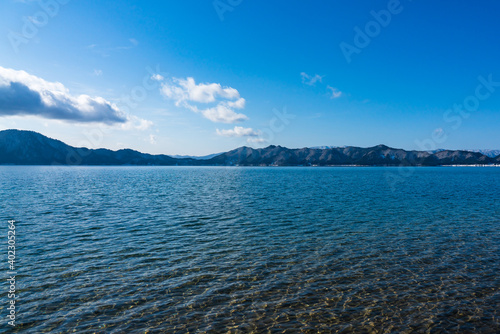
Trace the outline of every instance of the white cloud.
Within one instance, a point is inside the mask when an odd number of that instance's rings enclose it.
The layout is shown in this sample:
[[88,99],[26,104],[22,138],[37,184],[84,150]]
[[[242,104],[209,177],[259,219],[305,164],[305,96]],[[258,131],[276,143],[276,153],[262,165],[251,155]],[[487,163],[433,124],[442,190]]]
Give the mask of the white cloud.
[[134,129],[139,130],[146,130],[153,126],[153,122],[148,120],[142,119],[132,115],[128,115],[127,118],[127,122],[121,125],[121,129],[126,130]]
[[[204,83],[196,84],[194,78],[189,77],[185,79],[174,78],[169,82],[162,83],[161,88],[161,93],[166,97],[175,101],[175,105],[185,107],[195,112],[200,113],[206,118],[214,122],[229,123],[233,123],[243,121],[249,119],[246,115],[235,112],[235,109],[243,109],[245,106],[245,99],[241,97],[239,93],[236,89],[229,87],[223,87],[217,83]],[[211,103],[216,106],[208,107],[198,107],[198,105],[205,105]]]
[[264,138],[258,137],[254,138],[248,138],[247,141],[249,143],[255,143],[260,144],[258,143],[263,143],[267,142]]
[[103,73],[103,71],[99,69],[94,69],[93,74],[95,76],[101,76]]
[[251,128],[245,128],[240,126],[236,126],[232,129],[226,130],[225,129],[221,130],[217,129],[216,132],[219,136],[232,137],[256,137],[260,136],[261,133],[258,131],[256,131]]
[[163,81],[164,79],[165,78],[161,75],[159,74],[155,74],[151,76],[151,79],[157,81]]
[[152,134],[151,133],[149,137],[149,141],[151,144],[155,144],[157,143],[156,138],[156,136]]
[[246,138],[247,143],[263,143],[267,141],[262,138],[262,132],[251,128],[245,128],[240,126],[236,126],[232,129],[225,129],[221,130],[217,129],[216,130],[217,135],[226,137],[239,138]]
[[311,76],[304,72],[301,72],[300,74],[302,79],[302,83],[312,86],[315,85],[316,82],[322,82],[323,76],[316,74],[313,76]]
[[234,103],[225,101],[221,102],[214,107],[205,109],[199,109],[195,106],[191,106],[186,103],[186,107],[187,107],[194,111],[202,114],[206,118],[213,122],[226,123],[235,123],[247,120],[248,118],[246,115],[237,113],[232,109],[236,108],[241,109],[241,105],[244,105],[244,98]]
[[185,100],[203,103],[215,102],[217,97],[221,97],[227,99],[235,99],[240,98],[238,91],[233,88],[222,88],[220,84],[215,83],[205,84],[196,84],[194,78],[190,77],[184,79],[173,78],[173,85],[164,84],[162,87],[162,92],[168,97],[176,100],[177,101],[185,101]]
[[332,91],[331,92],[330,98],[333,99],[341,97],[343,93],[336,88],[332,87],[328,85],[327,88],[327,89]]
[[32,116],[78,123],[101,123],[109,125],[120,124],[122,128],[131,128],[144,129],[150,127],[152,123],[124,113],[114,104],[101,97],[91,97],[87,95],[72,96],[63,84],[56,82],[49,82],[26,72],[0,67],[0,117],[11,116]]

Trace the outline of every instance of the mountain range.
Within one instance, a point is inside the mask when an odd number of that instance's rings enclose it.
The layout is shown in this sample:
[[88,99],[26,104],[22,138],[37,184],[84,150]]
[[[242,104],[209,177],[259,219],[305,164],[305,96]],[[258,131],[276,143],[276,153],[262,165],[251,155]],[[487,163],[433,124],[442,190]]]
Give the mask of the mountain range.
[[500,155],[490,157],[484,153],[461,150],[441,150],[433,152],[421,151],[409,151],[393,148],[383,145],[366,148],[348,146],[344,147],[326,147],[291,149],[284,147],[271,145],[265,148],[256,149],[249,147],[243,147],[213,156],[201,157],[174,157],[167,155],[155,155],[143,153],[129,149],[118,150],[78,148],[66,144],[61,141],[49,138],[37,132],[17,130],[5,130],[0,132],[0,164],[8,165],[146,165],[171,166],[175,165],[188,166],[428,166],[500,164]]

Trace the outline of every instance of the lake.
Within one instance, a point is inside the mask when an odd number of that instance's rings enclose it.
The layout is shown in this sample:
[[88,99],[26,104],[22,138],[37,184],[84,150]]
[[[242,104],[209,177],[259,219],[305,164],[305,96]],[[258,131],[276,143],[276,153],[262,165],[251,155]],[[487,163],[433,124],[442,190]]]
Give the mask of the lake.
[[[397,168],[305,168],[143,167],[34,167],[4,166],[0,169],[0,217],[2,221],[3,279],[7,279],[7,221],[16,219],[17,312],[14,332],[21,333],[331,333],[404,333],[417,332],[498,333],[500,329],[500,168],[477,167]],[[7,297],[2,293],[2,332],[7,330]]]

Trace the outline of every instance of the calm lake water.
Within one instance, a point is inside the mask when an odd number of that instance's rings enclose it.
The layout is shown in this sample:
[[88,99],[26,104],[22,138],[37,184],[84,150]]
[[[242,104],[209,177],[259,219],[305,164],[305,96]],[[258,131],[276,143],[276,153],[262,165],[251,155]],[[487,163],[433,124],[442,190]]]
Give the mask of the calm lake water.
[[[5,282],[7,269],[7,220],[16,219],[17,325],[14,332],[25,333],[323,333],[349,332],[370,333],[500,333],[500,168],[269,168],[125,167],[10,167],[0,167],[2,278]],[[3,284],[0,331],[11,331],[7,325],[7,284]]]

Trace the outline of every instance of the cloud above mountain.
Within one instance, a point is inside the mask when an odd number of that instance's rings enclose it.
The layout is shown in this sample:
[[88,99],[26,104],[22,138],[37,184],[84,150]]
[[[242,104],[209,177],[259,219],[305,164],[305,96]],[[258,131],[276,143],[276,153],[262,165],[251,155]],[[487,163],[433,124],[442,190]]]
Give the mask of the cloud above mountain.
[[259,144],[267,141],[262,137],[262,131],[251,129],[253,128],[245,128],[240,126],[236,126],[232,129],[221,129],[223,130],[217,129],[216,131],[217,135],[225,137],[238,138],[246,138],[247,143],[254,143]]
[[217,129],[216,132],[219,136],[232,137],[256,137],[260,135],[260,131],[256,131],[251,128],[246,128],[239,126],[235,126],[234,129],[229,129],[225,130],[225,129],[221,130]]
[[213,122],[226,123],[235,123],[247,120],[247,116],[241,113],[237,113],[235,110],[245,108],[245,99],[241,97],[239,93],[236,89],[229,87],[223,87],[217,83],[204,83],[196,84],[195,80],[191,76],[184,79],[180,78],[172,78],[171,80],[163,82],[161,86],[161,91],[162,95],[174,101],[177,106],[182,106],[202,115]]
[[50,82],[26,72],[0,67],[0,117],[13,116],[36,116],[44,118],[79,123],[102,123],[108,125],[120,124],[124,129],[133,127],[143,129],[149,127],[152,123],[127,114],[119,110],[117,106],[101,97],[93,97],[86,95],[75,96],[70,94],[68,89],[62,84],[58,82]]

